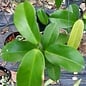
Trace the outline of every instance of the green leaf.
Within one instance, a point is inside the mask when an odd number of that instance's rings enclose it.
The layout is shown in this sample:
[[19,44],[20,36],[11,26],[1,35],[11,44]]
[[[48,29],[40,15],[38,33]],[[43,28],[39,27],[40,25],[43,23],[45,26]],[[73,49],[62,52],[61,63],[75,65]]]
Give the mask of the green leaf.
[[47,61],[46,66],[46,68],[49,78],[53,80],[53,81],[57,81],[60,77],[60,69],[59,65],[57,66],[58,65],[54,65]]
[[76,17],[78,19],[80,16],[79,6],[75,4],[73,4],[69,5],[69,7],[67,9],[68,11],[73,13]]
[[14,40],[11,42],[10,42],[3,47],[2,52],[2,56],[4,60],[9,61],[17,61],[22,59],[25,54],[26,53],[30,50],[36,47],[35,46],[35,45],[32,44],[26,41],[22,41]]
[[42,24],[47,25],[48,23],[48,16],[43,9],[42,10],[41,8],[37,10],[37,14],[38,18]]
[[26,37],[26,40],[34,44],[38,44],[40,40],[40,34],[38,26],[36,22],[36,16],[35,9],[33,7],[30,3],[26,1],[27,2],[22,3],[18,5],[15,11],[14,18],[14,23],[17,28],[18,31],[22,34],[25,39]]
[[45,56],[47,60],[51,63],[55,65],[59,65],[58,64],[67,70],[68,71],[73,72],[77,71],[75,72],[81,71],[84,67],[84,60],[81,54],[75,49],[71,47],[64,45],[52,44],[54,45],[52,45],[49,47],[48,48],[45,52]]
[[68,42],[68,45],[75,48],[76,50],[78,48],[81,41],[82,35],[83,35],[84,25],[83,21],[80,19],[78,20],[74,23],[74,24],[72,29],[70,35]]
[[[54,18],[67,20],[73,22],[77,20],[77,17],[71,12],[67,10],[65,10],[59,9],[61,10],[57,10],[50,14],[50,18]],[[68,20],[69,19],[71,20]]]
[[42,53],[38,50],[36,49],[34,49],[32,50],[25,54],[25,55],[20,65],[17,75],[17,86],[35,86],[33,85],[38,86],[42,86],[42,76],[44,69],[45,64],[44,61],[44,57]]
[[73,13],[66,10],[58,10],[50,14],[50,20],[51,22],[55,22],[58,23],[59,27],[62,28],[68,28],[68,29],[73,26],[74,22],[77,20],[77,16],[76,18]]
[[[37,40],[38,41],[40,41],[40,32],[37,22],[35,8],[34,9],[33,5],[31,5],[30,1],[28,4],[28,1],[24,3],[24,7],[27,19],[28,22],[31,28],[32,32],[33,32],[35,37]],[[31,6],[32,6],[32,7],[31,8]],[[29,10],[28,11],[28,9],[29,9]]]
[[50,18],[50,21],[53,23],[57,22],[59,28],[67,28],[68,29],[73,26],[74,22],[73,22],[69,20],[68,22],[68,19],[64,19],[54,18]]
[[69,35],[62,33],[60,33],[57,40],[57,43],[62,44],[66,44],[68,40],[69,36]]
[[42,43],[44,47],[45,48],[52,44],[52,43],[56,42],[57,39],[59,35],[59,28],[57,24],[55,23],[51,23],[45,28],[44,33],[42,37]]
[[63,1],[64,0],[55,0],[55,4],[57,8],[59,8],[61,4]]
[[53,22],[57,22],[59,27],[63,28],[67,28],[72,27],[74,23],[78,18],[71,12],[67,10],[56,10],[56,11],[50,14],[50,21]]

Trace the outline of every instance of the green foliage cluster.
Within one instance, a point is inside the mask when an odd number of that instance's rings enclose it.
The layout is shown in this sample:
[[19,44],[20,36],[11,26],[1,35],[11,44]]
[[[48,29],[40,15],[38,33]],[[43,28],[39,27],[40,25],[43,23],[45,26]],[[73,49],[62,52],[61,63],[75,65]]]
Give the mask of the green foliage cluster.
[[[2,50],[2,56],[4,60],[9,61],[20,61],[20,65],[18,69],[17,78],[17,86],[42,86],[42,75],[44,75],[45,68],[48,74],[49,78],[55,81],[59,79],[60,77],[61,68],[63,68],[68,71],[71,72],[77,72],[81,71],[84,67],[84,60],[82,56],[77,50],[76,48],[78,47],[83,33],[84,25],[83,21],[80,19],[79,18],[79,11],[76,5],[72,6],[65,10],[58,10],[48,16],[46,14],[43,10],[40,9],[37,11],[38,17],[43,24],[47,24],[47,25],[42,35],[41,32],[40,34],[38,23],[37,24],[36,12],[33,6],[27,1],[23,2],[25,3],[20,3],[17,7],[15,11],[14,18],[14,22],[17,29],[20,33],[25,39],[26,40],[20,41],[16,39],[11,42],[9,42]],[[69,36],[66,34],[60,33],[60,29],[63,28],[67,29],[72,27],[73,26],[70,36]],[[50,20],[50,22],[48,25],[48,21]],[[76,29],[76,32],[73,31]],[[80,25],[80,27],[77,26]],[[79,37],[79,38],[77,37],[78,35]],[[72,10],[67,10],[70,9]],[[73,41],[72,43],[70,42]],[[77,32],[78,30],[78,34]],[[77,39],[79,40],[76,40]],[[66,43],[68,44],[65,44]]]

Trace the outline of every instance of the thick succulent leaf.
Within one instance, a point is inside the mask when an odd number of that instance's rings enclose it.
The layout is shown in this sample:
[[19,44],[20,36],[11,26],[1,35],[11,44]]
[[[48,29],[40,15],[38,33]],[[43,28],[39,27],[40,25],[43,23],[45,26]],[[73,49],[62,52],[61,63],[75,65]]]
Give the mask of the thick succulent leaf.
[[76,17],[78,19],[80,16],[79,6],[75,4],[70,4],[72,5],[68,5],[70,6],[66,9],[69,11],[73,13]]
[[[67,20],[72,22],[75,21],[76,21],[77,17],[71,12],[67,10],[56,10],[56,11],[50,14],[50,18],[55,18]],[[69,19],[71,20],[68,20]]]
[[35,86],[33,85],[38,86],[42,86],[42,76],[44,69],[45,64],[44,61],[44,57],[42,53],[38,50],[36,49],[34,49],[25,54],[25,56],[24,56],[19,68],[17,75],[17,86]]
[[69,35],[62,33],[60,33],[56,42],[60,44],[66,44],[68,40],[69,36]]
[[37,44],[40,40],[40,34],[37,23],[36,24],[36,20],[35,16],[36,18],[35,10],[32,5],[28,2],[27,1],[18,5],[15,11],[14,18],[14,23],[18,30],[23,36],[25,38],[27,38],[25,39],[32,43]]
[[68,21],[68,19],[64,20],[66,19],[53,18],[50,18],[50,21],[53,23],[57,22],[57,23],[60,29],[61,28],[66,28],[67,30],[71,27],[73,26],[74,22]]
[[38,18],[42,24],[47,25],[48,23],[48,16],[43,9],[39,9],[38,8],[37,13]]
[[61,28],[67,28],[72,27],[72,26],[77,19],[77,18],[73,13],[66,10],[58,10],[50,14],[50,21],[53,22],[58,22],[58,26],[59,24]]
[[63,0],[55,0],[55,4],[57,8],[59,8]]
[[32,44],[26,41],[22,41],[14,40],[13,41],[8,43],[9,44],[6,44],[2,50],[2,56],[4,60],[9,61],[17,61],[22,59],[25,54],[26,53],[30,50],[36,47],[35,46],[35,45]]
[[78,48],[81,41],[81,39],[83,34],[84,26],[83,20],[79,20],[81,19],[77,20],[74,24],[70,34],[70,36],[68,41],[68,45],[73,47],[77,49]]
[[46,66],[46,68],[49,78],[53,80],[53,81],[57,81],[60,77],[60,66],[58,65],[59,66],[55,65],[54,65],[47,61]]
[[[37,22],[35,8],[33,7],[34,6],[29,3],[28,2],[28,1],[24,3],[24,7],[27,19],[28,22],[31,28],[32,32],[33,32],[35,37],[37,40],[38,41],[40,41],[40,33],[39,28]],[[32,9],[31,7],[32,5]],[[29,12],[28,10],[29,8]]]
[[84,67],[84,60],[81,54],[75,49],[71,47],[64,45],[52,44],[54,45],[52,45],[49,47],[48,48],[45,52],[45,56],[47,60],[51,63],[55,65],[59,65],[58,64],[60,65],[68,71],[72,72],[77,71],[75,72],[81,71]]
[[52,43],[56,42],[57,39],[59,35],[59,28],[57,24],[55,23],[50,23],[45,29],[44,33],[42,37],[42,43],[44,47],[45,48],[52,44]]

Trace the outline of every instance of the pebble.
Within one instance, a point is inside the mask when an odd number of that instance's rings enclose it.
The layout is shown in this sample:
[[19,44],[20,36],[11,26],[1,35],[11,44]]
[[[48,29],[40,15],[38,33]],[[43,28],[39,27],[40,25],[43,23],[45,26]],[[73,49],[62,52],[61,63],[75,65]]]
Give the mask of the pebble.
[[77,78],[79,77],[74,76],[73,78],[72,76],[72,80],[74,80],[74,81],[79,79]]

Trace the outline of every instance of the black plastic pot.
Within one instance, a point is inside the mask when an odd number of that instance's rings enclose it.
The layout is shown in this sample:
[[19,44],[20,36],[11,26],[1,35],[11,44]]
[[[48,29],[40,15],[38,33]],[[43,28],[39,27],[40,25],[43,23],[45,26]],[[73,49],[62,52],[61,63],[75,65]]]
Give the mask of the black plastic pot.
[[15,39],[16,37],[17,36],[21,34],[18,32],[13,32],[7,36],[6,37],[4,42],[4,46],[5,45],[9,42]]

